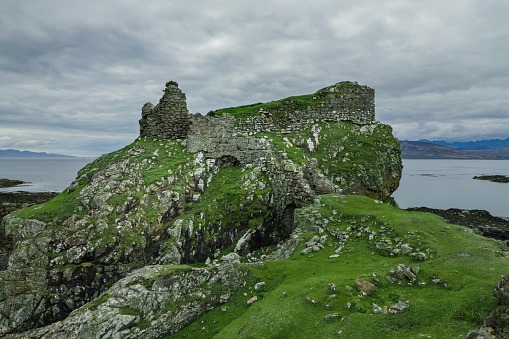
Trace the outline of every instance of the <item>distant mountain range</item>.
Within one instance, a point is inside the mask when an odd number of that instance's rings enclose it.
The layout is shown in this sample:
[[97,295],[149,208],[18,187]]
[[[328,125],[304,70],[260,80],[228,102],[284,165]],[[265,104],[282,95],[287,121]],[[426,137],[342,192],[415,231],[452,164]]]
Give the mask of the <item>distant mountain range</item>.
[[66,157],[75,157],[73,156],[63,155],[59,154],[55,154],[43,152],[38,152],[22,151],[11,149],[1,150],[0,148],[0,157],[6,157],[27,158],[39,158],[43,157],[48,158],[52,158],[59,157],[57,158]]
[[509,147],[497,149],[463,149],[461,150],[453,147],[441,145],[434,142],[414,141],[400,140],[402,151],[402,158],[405,159],[509,159]]
[[435,141],[437,140],[432,141],[425,139],[418,140],[421,142],[424,142],[436,144],[445,146],[452,147],[459,150],[493,150],[507,148],[509,147],[509,138],[503,140],[498,139],[484,140],[473,141],[463,142],[457,142]]

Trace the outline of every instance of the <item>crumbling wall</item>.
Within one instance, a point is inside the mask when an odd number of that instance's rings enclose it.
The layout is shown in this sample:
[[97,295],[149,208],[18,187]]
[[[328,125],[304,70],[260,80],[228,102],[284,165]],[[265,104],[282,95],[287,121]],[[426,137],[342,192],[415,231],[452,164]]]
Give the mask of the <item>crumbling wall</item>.
[[371,123],[375,121],[375,91],[371,87],[359,85],[355,82],[340,82],[317,94],[315,98],[317,102],[321,102],[319,106],[310,105],[303,109],[296,108],[291,105],[279,105],[266,109],[261,109],[258,116],[249,118],[245,121],[237,123],[236,128],[237,131],[249,134],[264,132],[285,131],[297,131],[307,125],[319,122],[350,121],[357,124],[362,125]]
[[140,135],[146,134],[156,138],[164,140],[183,138],[187,136],[189,125],[189,113],[187,108],[186,97],[184,93],[180,90],[175,82],[168,82],[166,88],[163,90],[164,94],[157,105],[155,107],[149,102],[144,105],[142,109],[142,119],[139,121],[140,125]]
[[186,138],[187,151],[191,153],[201,152],[205,158],[215,160],[221,166],[249,166],[258,167],[270,176],[276,193],[284,205],[301,206],[311,202],[315,193],[330,193],[338,190],[335,185],[322,177],[316,168],[303,168],[286,159],[286,154],[276,151],[266,136],[256,136],[261,132],[285,132],[298,131],[305,127],[318,122],[350,121],[361,125],[375,122],[374,89],[351,82],[341,82],[320,91],[313,98],[314,105],[310,105],[305,108],[298,104],[289,103],[274,105],[243,121],[237,121],[234,116],[226,114],[222,116],[204,116],[200,114],[188,115],[185,95],[175,82],[169,82],[159,103],[154,107],[149,103],[144,105],[140,122],[140,132],[159,139],[167,139]]
[[[140,122],[140,134],[146,134],[159,139],[169,139],[186,138],[188,134],[190,123],[196,123],[205,129],[203,133],[212,137],[211,143],[216,139],[215,134],[222,135],[226,122],[233,131],[251,135],[262,132],[289,131],[298,131],[307,125],[319,122],[350,121],[357,124],[368,124],[375,121],[375,112],[374,89],[367,86],[359,85],[355,82],[341,82],[329,87],[324,91],[319,92],[314,99],[319,105],[311,105],[304,108],[291,105],[278,105],[265,109],[261,109],[258,115],[249,118],[244,121],[235,121],[234,117],[215,117],[217,124],[210,120],[204,120],[196,116],[192,117],[188,114],[185,94],[179,89],[177,83],[169,81],[164,91],[164,95],[155,107],[150,103],[146,103],[142,109],[142,118]],[[221,144],[218,149],[232,148]]]

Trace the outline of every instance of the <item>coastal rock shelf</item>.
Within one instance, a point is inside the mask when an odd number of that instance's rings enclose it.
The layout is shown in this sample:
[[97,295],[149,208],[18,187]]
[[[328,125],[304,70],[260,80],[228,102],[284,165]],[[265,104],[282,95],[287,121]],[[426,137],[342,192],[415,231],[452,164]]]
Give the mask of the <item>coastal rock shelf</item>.
[[15,187],[19,186],[23,184],[26,184],[26,182],[18,180],[13,180],[4,178],[0,178],[0,188]]
[[449,223],[453,224],[466,226],[474,230],[477,234],[496,239],[505,241],[509,240],[509,219],[493,216],[488,211],[480,210],[470,210],[451,208],[446,210],[423,207],[415,207],[413,208],[408,208],[407,211],[420,211],[433,213],[442,217]]

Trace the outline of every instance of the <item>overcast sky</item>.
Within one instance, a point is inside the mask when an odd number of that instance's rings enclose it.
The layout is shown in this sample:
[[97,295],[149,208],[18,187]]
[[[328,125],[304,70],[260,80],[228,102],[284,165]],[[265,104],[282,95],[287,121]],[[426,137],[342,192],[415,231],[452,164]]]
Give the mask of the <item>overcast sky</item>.
[[213,109],[274,100],[294,95],[308,94],[334,83],[347,80],[374,87],[376,94],[376,118],[382,122],[393,126],[395,136],[401,139],[417,140],[423,138],[434,140],[461,141],[509,137],[509,0],[429,0],[425,1],[337,0],[258,0],[254,1],[216,0],[169,1],[129,0],[114,1],[2,0],[0,4],[0,150],[9,148],[84,156],[97,156],[123,147],[138,137],[141,108],[145,102],[157,103],[167,80],[175,80],[186,94],[189,111],[205,113]]

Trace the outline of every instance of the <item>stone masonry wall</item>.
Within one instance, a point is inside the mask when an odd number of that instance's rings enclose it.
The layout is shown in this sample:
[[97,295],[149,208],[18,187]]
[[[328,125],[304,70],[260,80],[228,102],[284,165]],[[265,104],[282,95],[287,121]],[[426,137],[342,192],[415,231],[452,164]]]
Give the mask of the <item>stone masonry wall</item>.
[[290,161],[286,160],[286,155],[274,150],[267,136],[247,136],[237,131],[234,117],[228,115],[221,117],[210,117],[197,114],[191,116],[191,123],[189,133],[186,140],[187,151],[191,153],[201,152],[206,159],[215,159],[221,165],[234,165],[250,167],[259,167],[261,171],[267,173],[272,179],[273,185],[277,186],[276,194],[280,195],[278,201],[283,202],[287,205],[301,206],[312,202],[314,193],[304,178],[302,171]]
[[322,92],[317,95],[316,100],[322,100],[321,106],[309,106],[303,110],[295,110],[290,107],[278,106],[269,110],[260,110],[260,115],[237,124],[236,130],[243,133],[252,134],[262,132],[269,132],[281,130],[288,131],[300,130],[303,126],[317,122],[349,121],[359,124],[368,124],[375,121],[375,94],[374,89],[351,82],[342,82],[330,87],[327,92]]
[[[340,82],[317,94],[314,99],[321,102],[320,106],[309,106],[304,109],[297,109],[296,107],[281,105],[265,110],[261,109],[258,116],[251,117],[245,121],[232,121],[229,125],[234,131],[250,135],[261,132],[288,131],[300,130],[303,126],[318,122],[349,121],[359,124],[368,124],[375,121],[375,112],[374,89],[351,82]],[[142,109],[142,118],[140,122],[140,134],[146,134],[159,139],[174,139],[187,137],[189,129],[190,118],[200,126],[210,129],[215,125],[222,126],[222,122],[215,123],[209,120],[205,125],[199,117],[189,117],[185,95],[174,83],[167,86],[158,105],[154,106],[150,103],[146,103]],[[221,145],[220,149],[224,148],[231,149],[229,146]],[[216,132],[221,134],[221,129]],[[215,134],[206,132],[211,135]]]
[[168,84],[164,91],[164,94],[155,108],[151,103],[146,103],[142,109],[142,119],[139,121],[140,125],[140,135],[145,133],[158,139],[171,139],[186,138],[189,127],[189,113],[187,108],[186,97],[184,93],[180,90],[176,84]]

